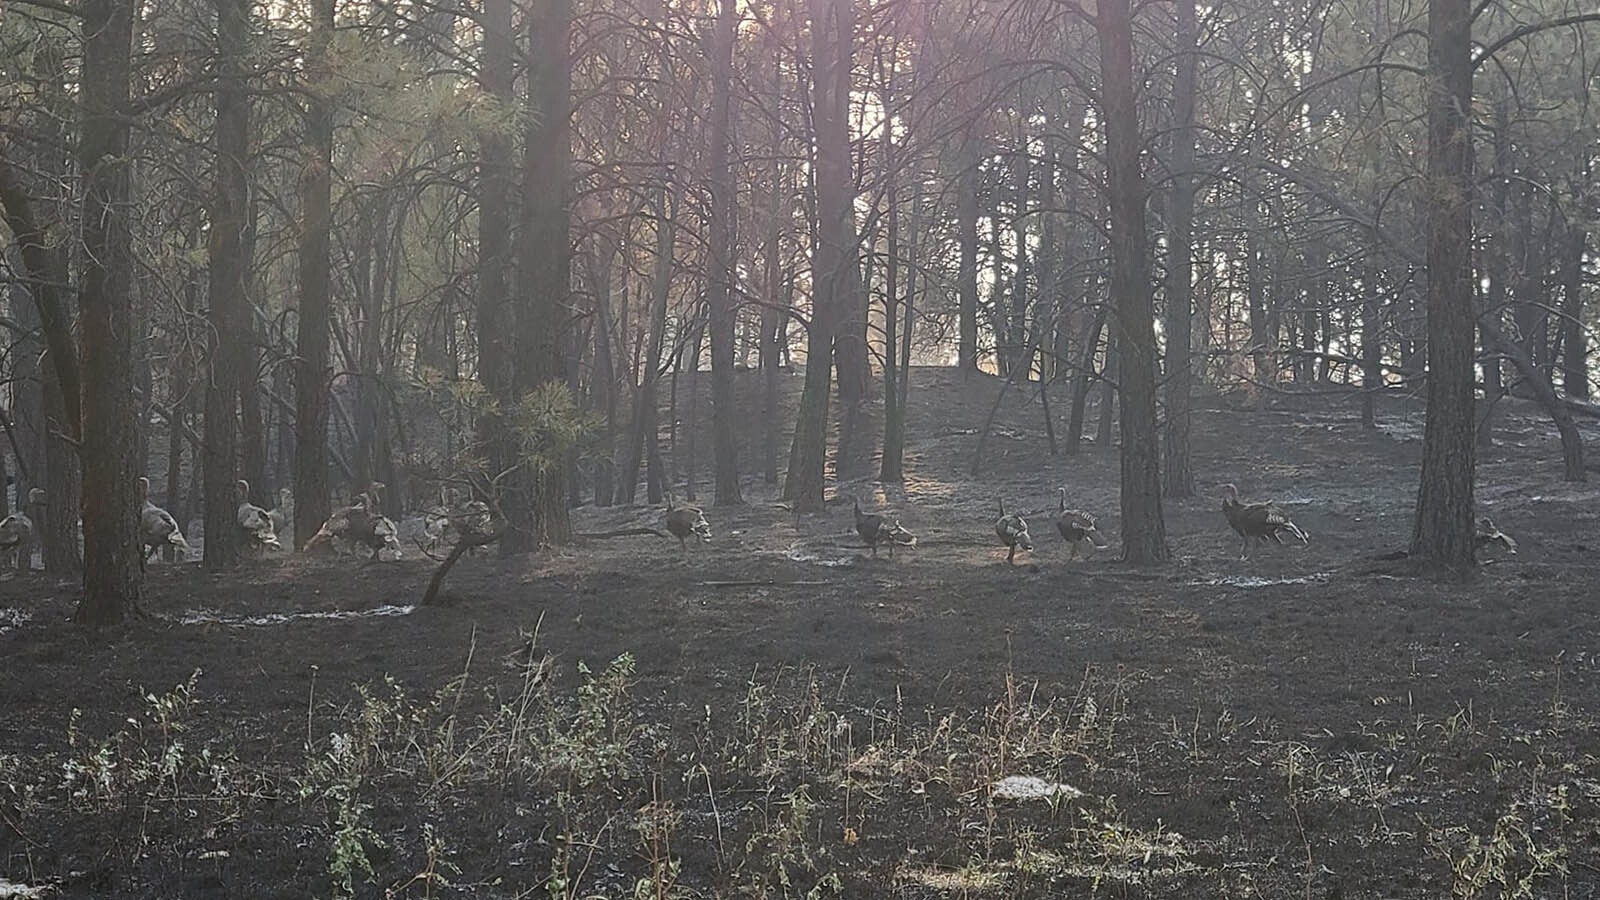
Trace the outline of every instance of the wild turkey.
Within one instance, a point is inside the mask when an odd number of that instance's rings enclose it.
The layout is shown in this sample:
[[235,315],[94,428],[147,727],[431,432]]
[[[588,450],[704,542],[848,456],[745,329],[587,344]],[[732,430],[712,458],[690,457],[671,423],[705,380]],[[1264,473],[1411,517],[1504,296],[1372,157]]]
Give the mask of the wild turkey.
[[275,534],[292,533],[294,524],[294,495],[292,489],[285,487],[279,488],[277,506],[268,512]]
[[1281,545],[1285,534],[1292,536],[1302,543],[1308,543],[1309,535],[1289,519],[1287,514],[1271,502],[1240,503],[1237,486],[1227,483],[1223,488],[1225,492],[1222,508],[1229,525],[1242,539],[1240,559],[1246,560],[1251,539],[1263,541],[1270,540]]
[[248,482],[242,479],[236,482],[236,499],[238,503],[236,514],[236,520],[242,547],[248,550],[259,552],[269,549],[281,549],[271,517],[267,511],[249,502],[250,486]]
[[999,502],[999,517],[995,523],[995,530],[1000,539],[1008,548],[1007,563],[1013,563],[1016,549],[1032,551],[1033,547],[1025,519],[1018,515],[1008,515],[1005,511],[1003,498]]
[[891,560],[896,546],[914,546],[917,541],[916,536],[901,525],[897,516],[890,514],[864,514],[861,509],[858,498],[852,497],[854,504],[854,516],[856,530],[871,550],[875,559],[879,543],[887,543]]
[[402,555],[396,524],[378,512],[384,487],[381,482],[373,482],[366,492],[358,493],[351,505],[335,510],[319,531],[307,544],[306,550],[311,551],[325,546],[334,551],[336,555],[342,555],[347,546],[370,548],[372,560],[378,560],[385,549],[397,556]]
[[1088,541],[1094,549],[1103,549],[1109,545],[1097,527],[1097,520],[1095,516],[1079,510],[1068,510],[1065,505],[1066,495],[1066,488],[1061,486],[1058,490],[1059,498],[1059,506],[1056,526],[1061,535],[1070,545],[1069,559],[1076,559],[1082,542]]
[[153,504],[148,497],[150,483],[148,477],[140,477],[139,482],[142,502],[141,521],[141,541],[145,551],[140,560],[146,561],[163,547],[172,547],[181,553],[187,554],[190,548],[173,517],[165,510]]
[[680,549],[686,549],[686,539],[692,535],[697,536],[700,542],[709,542],[712,538],[711,528],[701,508],[694,506],[676,506],[670,493],[667,498],[667,507],[665,517],[665,524],[668,531],[680,540]]
[[401,541],[413,543],[426,554],[432,554],[443,541],[449,524],[449,513],[443,509],[433,508],[403,518],[397,524],[397,532]]
[[[18,574],[30,571],[35,529],[34,522],[23,510],[0,519],[0,561],[9,560]],[[43,505],[45,493],[41,488],[34,488],[29,492],[27,508],[37,508]]]
[[1475,531],[1475,540],[1479,549],[1483,549],[1492,544],[1499,544],[1512,554],[1516,554],[1518,550],[1518,544],[1513,538],[1501,531],[1497,527],[1489,517],[1483,516],[1478,518]]

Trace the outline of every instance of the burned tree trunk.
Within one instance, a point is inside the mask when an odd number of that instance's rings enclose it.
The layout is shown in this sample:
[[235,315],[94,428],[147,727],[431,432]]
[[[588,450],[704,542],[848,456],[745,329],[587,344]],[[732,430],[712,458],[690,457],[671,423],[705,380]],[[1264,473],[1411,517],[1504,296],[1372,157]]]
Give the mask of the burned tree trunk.
[[209,378],[207,384],[204,454],[205,530],[204,557],[207,568],[220,569],[238,562],[235,492],[238,439],[238,406],[249,262],[245,257],[251,207],[248,194],[250,103],[245,67],[249,56],[249,5],[247,0],[215,0],[218,17],[217,34],[220,75],[215,91],[216,117],[216,181],[209,237],[210,280],[208,298],[211,333],[208,350]]
[[[1521,245],[1526,242],[1509,220],[1507,199],[1512,169],[1509,99],[1498,91],[1493,103],[1494,138],[1493,169],[1489,187],[1488,205],[1490,238],[1487,244],[1484,263],[1487,279],[1480,316],[1486,328],[1503,320],[1510,301],[1510,260],[1514,254],[1521,256]],[[1505,393],[1502,361],[1497,356],[1482,360],[1484,398],[1476,427],[1476,441],[1480,450],[1493,446],[1493,435],[1498,403]]]
[[[899,388],[898,349],[899,314],[898,305],[900,254],[897,157],[892,128],[884,128],[882,143],[887,182],[885,187],[886,227],[884,294],[884,432],[878,480],[887,483],[899,483],[904,480],[903,457],[905,438],[905,417]],[[886,85],[881,92],[885,120],[892,120],[894,109],[890,90]]]
[[1195,106],[1197,87],[1197,25],[1195,0],[1177,0],[1178,50],[1174,88],[1174,127],[1171,159],[1170,220],[1167,244],[1169,254],[1165,293],[1166,311],[1167,367],[1164,489],[1167,496],[1183,498],[1194,496],[1194,477],[1190,455],[1190,424],[1193,374],[1192,333],[1193,224],[1195,200],[1194,164],[1196,147]]
[[[1079,452],[1086,420],[1088,397],[1095,383],[1093,379],[1094,363],[1101,341],[1109,308],[1103,304],[1095,312],[1093,320],[1085,328],[1082,348],[1074,368],[1072,382],[1072,392],[1067,431],[1064,440],[1064,452],[1070,456]],[[1108,365],[1111,360],[1111,348],[1108,343],[1106,350]]]
[[[516,349],[513,383],[519,398],[564,380],[567,335],[569,331],[570,271],[571,66],[570,61],[571,0],[535,0],[528,12],[525,26],[529,41],[527,102],[531,113],[524,146],[521,225],[517,253],[520,301],[515,319]],[[512,518],[501,540],[502,554],[525,552],[538,546],[569,543],[571,535],[562,455],[524,472],[505,509]]]
[[[656,234],[654,266],[650,290],[648,333],[639,385],[635,395],[631,427],[623,457],[624,461],[619,477],[619,502],[633,503],[637,495],[637,485],[641,468],[653,466],[656,442],[659,386],[674,262],[673,253],[676,231],[675,216],[682,203],[683,184],[679,181],[670,190],[663,186],[656,194]],[[659,484],[659,480],[647,475],[647,495],[651,502],[660,502],[651,485]]]
[[1590,396],[1590,390],[1587,360],[1588,347],[1583,294],[1583,266],[1588,240],[1588,233],[1581,225],[1569,224],[1561,263],[1562,300],[1560,339],[1562,382],[1563,389],[1569,397],[1586,401]]
[[331,273],[331,203],[334,107],[325,83],[331,68],[329,53],[334,30],[335,0],[315,0],[307,66],[310,81],[306,120],[307,157],[300,183],[302,223],[299,250],[300,307],[297,325],[297,358],[294,380],[296,394],[295,489],[294,547],[302,547],[312,538],[331,513],[328,473],[328,429],[331,385],[330,340],[332,278]]
[[813,101],[817,167],[815,182],[817,221],[816,240],[812,255],[812,316],[809,324],[806,375],[792,447],[784,495],[800,511],[819,510],[823,502],[830,378],[834,354],[834,326],[847,293],[858,286],[859,274],[854,271],[853,181],[849,148],[848,107],[854,17],[850,0],[809,0],[813,49]]
[[66,291],[70,283],[66,256],[45,222],[39,219],[18,171],[0,153],[0,209],[17,245],[46,346],[42,396],[44,417],[39,427],[46,433],[44,449],[47,508],[42,530],[46,571],[64,574],[81,570],[76,528],[81,493],[79,479],[80,469],[78,452],[82,426],[79,351],[73,341],[70,304]]
[[1364,427],[1373,428],[1376,424],[1375,401],[1384,388],[1383,374],[1381,364],[1380,317],[1380,295],[1375,273],[1369,271],[1364,279],[1363,298],[1360,323],[1361,332],[1360,347],[1362,374],[1362,393],[1361,420]]
[[1475,567],[1474,512],[1475,437],[1474,432],[1474,314],[1471,256],[1472,145],[1468,115],[1471,108],[1470,5],[1466,0],[1429,0],[1428,153],[1427,194],[1428,239],[1427,348],[1427,409],[1421,477],[1411,553],[1430,564],[1464,572]]
[[1116,305],[1119,397],[1122,403],[1121,430],[1121,493],[1123,558],[1133,564],[1155,564],[1168,558],[1162,511],[1156,407],[1156,345],[1153,324],[1153,298],[1148,273],[1144,178],[1140,170],[1140,139],[1134,92],[1131,12],[1128,0],[1101,0],[1096,26],[1100,43],[1112,242],[1112,292]]
[[958,365],[964,374],[977,371],[978,259],[978,219],[979,211],[978,188],[980,176],[980,154],[970,149],[961,156],[961,169],[957,176],[956,218],[959,249],[959,266],[957,279],[959,332],[958,347]]
[[771,220],[763,254],[765,300],[760,309],[760,339],[758,359],[762,388],[762,465],[764,480],[767,484],[778,484],[778,372],[782,351],[784,313],[778,306],[792,301],[792,280],[786,278],[779,255],[781,251],[779,168],[775,162],[772,167]]
[[88,625],[114,625],[138,610],[143,582],[139,533],[136,408],[133,387],[133,263],[130,218],[131,173],[128,155],[133,5],[112,0],[87,0],[82,4],[84,44],[82,100],[85,113],[78,148],[79,163],[86,182],[81,234],[85,251],[79,293],[81,358],[83,362],[82,454],[84,483],[81,506],[85,546],[84,595],[74,617]]
[[734,175],[729,160],[730,140],[731,94],[734,77],[732,58],[737,14],[735,0],[719,0],[715,31],[716,75],[712,86],[709,160],[711,203],[708,248],[710,270],[707,290],[712,390],[713,460],[716,506],[741,505],[735,422],[737,418],[734,377],[734,305],[732,299],[734,277],[733,253],[736,222]]

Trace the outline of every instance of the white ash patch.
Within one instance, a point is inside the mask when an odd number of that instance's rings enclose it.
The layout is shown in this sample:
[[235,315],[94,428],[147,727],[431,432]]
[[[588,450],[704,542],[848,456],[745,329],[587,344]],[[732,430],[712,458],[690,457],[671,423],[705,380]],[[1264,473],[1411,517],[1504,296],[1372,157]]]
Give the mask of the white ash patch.
[[1287,585],[1317,584],[1326,583],[1334,573],[1322,572],[1308,575],[1281,577],[1276,578],[1260,576],[1232,575],[1190,582],[1193,586],[1225,586],[1245,588],[1257,588],[1270,586]]
[[791,561],[819,565],[827,567],[840,567],[852,565],[857,558],[855,554],[851,553],[840,547],[832,546],[825,548],[809,547],[802,543],[794,543],[783,555]]
[[415,605],[400,606],[386,605],[369,609],[301,612],[297,613],[274,613],[255,616],[232,616],[210,610],[190,610],[177,617],[178,624],[187,625],[219,624],[234,627],[255,627],[283,625],[295,621],[320,620],[347,620],[367,618],[405,616],[415,611]]
[[1068,784],[1053,782],[1034,776],[1014,776],[1004,777],[992,786],[992,795],[997,798],[1020,801],[1075,799],[1084,796],[1085,792]]

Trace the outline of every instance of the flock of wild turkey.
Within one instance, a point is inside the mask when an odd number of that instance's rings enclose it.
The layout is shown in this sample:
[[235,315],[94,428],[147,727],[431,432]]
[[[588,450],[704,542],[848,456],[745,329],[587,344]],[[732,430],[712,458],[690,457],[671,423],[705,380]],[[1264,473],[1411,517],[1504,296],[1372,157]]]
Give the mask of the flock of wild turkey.
[[[1242,502],[1235,484],[1223,485],[1222,511],[1230,529],[1242,539],[1239,559],[1247,560],[1252,540],[1283,545],[1286,537],[1307,545],[1310,536],[1272,501]],[[856,531],[876,558],[879,545],[885,545],[892,560],[896,546],[915,546],[917,537],[902,525],[898,516],[889,513],[865,514],[858,498],[852,497]],[[1075,560],[1085,543],[1098,550],[1109,546],[1093,514],[1066,506],[1067,488],[1058,488],[1058,509],[1055,520],[1056,529],[1069,546],[1069,559]],[[700,507],[676,505],[669,495],[666,514],[666,529],[684,545],[691,535],[706,543],[711,540],[711,527]],[[1031,551],[1035,548],[1025,517],[1007,512],[1001,499],[993,531],[1007,550],[1007,564],[1014,563],[1017,550]],[[1480,546],[1497,543],[1513,554],[1517,552],[1517,542],[1496,527],[1489,516],[1477,519],[1475,537]]]
[[[385,551],[400,556],[402,529],[381,513],[384,485],[376,481],[347,505],[336,509],[303,549],[307,552],[370,553],[371,559],[379,559]],[[1240,560],[1247,559],[1252,541],[1284,544],[1286,538],[1308,544],[1309,535],[1272,501],[1242,502],[1236,485],[1223,485],[1222,511],[1231,530],[1241,538]],[[289,488],[280,489],[277,507],[269,511],[249,502],[250,484],[240,479],[235,486],[237,536],[247,554],[259,555],[283,547],[278,535],[294,523],[294,498]],[[413,540],[423,549],[467,535],[486,534],[491,527],[491,508],[475,499],[450,512],[435,510],[422,517]],[[163,550],[187,555],[191,549],[174,517],[148,499],[149,478],[140,478],[142,563]],[[914,546],[918,540],[893,513],[864,513],[858,498],[852,497],[856,531],[876,558],[879,545],[886,546],[892,560],[896,547]],[[1086,543],[1094,550],[1109,546],[1093,514],[1066,506],[1067,489],[1059,488],[1055,527],[1069,546],[1069,559],[1076,559]],[[0,567],[27,571],[35,536],[34,522],[24,510],[0,519]],[[711,527],[701,507],[678,504],[668,495],[665,528],[685,548],[690,537],[705,543],[712,539]],[[1026,518],[1006,511],[1002,500],[993,530],[1007,551],[1006,563],[1014,563],[1017,552],[1035,549]],[[1496,544],[1515,554],[1518,544],[1487,517],[1478,518],[1475,537],[1480,546]],[[45,491],[36,487],[29,492],[26,508],[36,512],[44,507]]]
[[[357,493],[350,504],[337,508],[302,549],[309,553],[330,552],[336,555],[368,553],[377,560],[385,553],[400,557],[402,529],[381,512],[384,484],[376,481],[365,490]],[[293,529],[294,499],[291,489],[280,489],[276,508],[268,510],[249,502],[250,484],[242,479],[235,486],[237,538],[246,555],[258,556],[283,547],[279,536]],[[30,490],[24,510],[0,519],[0,569],[28,571],[36,535],[35,519],[44,509],[46,492],[38,487]],[[474,499],[450,511],[432,510],[419,518],[419,526],[412,538],[423,550],[488,528],[491,517],[488,505]],[[142,564],[164,550],[180,560],[193,551],[173,515],[149,500],[149,478],[139,478],[142,506],[139,520]]]
[[[375,481],[367,490],[358,493],[351,504],[336,509],[304,549],[310,552],[325,548],[339,555],[367,550],[375,560],[386,550],[399,554],[398,527],[381,512],[383,484]],[[293,492],[287,488],[280,489],[278,507],[268,510],[249,502],[250,484],[240,479],[235,487],[237,538],[246,555],[258,555],[283,548],[278,534],[294,524]],[[148,497],[149,479],[141,478],[141,537],[146,561],[161,549],[170,547],[186,554],[190,548],[175,519],[165,510],[155,505]]]

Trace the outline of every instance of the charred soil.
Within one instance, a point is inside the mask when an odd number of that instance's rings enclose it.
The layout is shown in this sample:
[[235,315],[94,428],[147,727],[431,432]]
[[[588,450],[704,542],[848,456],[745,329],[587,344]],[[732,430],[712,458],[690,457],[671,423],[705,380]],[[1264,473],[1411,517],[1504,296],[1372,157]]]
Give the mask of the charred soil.
[[[1264,406],[1211,397],[1195,414],[1195,456],[1202,497],[1166,501],[1174,564],[1146,572],[1116,562],[1117,460],[1097,447],[1052,458],[1035,396],[1012,390],[974,478],[968,472],[998,381],[924,369],[915,373],[906,484],[839,483],[825,514],[798,518],[775,502],[776,488],[747,479],[745,507],[707,509],[713,540],[689,547],[647,536],[588,541],[531,559],[466,558],[449,576],[444,604],[416,608],[433,564],[269,560],[226,575],[153,564],[142,622],[113,634],[88,633],[68,623],[77,588],[35,576],[0,582],[0,882],[70,897],[1185,897],[1600,897],[1600,511],[1593,487],[1562,483],[1555,433],[1531,408],[1509,407],[1480,466],[1479,500],[1522,551],[1490,559],[1470,585],[1408,577],[1379,557],[1408,543],[1423,417],[1419,404],[1386,398],[1378,430],[1364,430],[1348,395],[1278,396]],[[1310,535],[1309,546],[1258,546],[1244,562],[1220,512],[1219,485],[1232,482],[1248,497],[1275,499]],[[872,560],[853,530],[849,496],[898,513],[919,544]],[[1112,548],[1072,562],[1051,521],[1062,484],[1073,506],[1098,514]],[[1009,567],[992,528],[998,499],[1029,518],[1036,550]],[[582,508],[575,515],[585,533],[660,525],[660,508]]]

